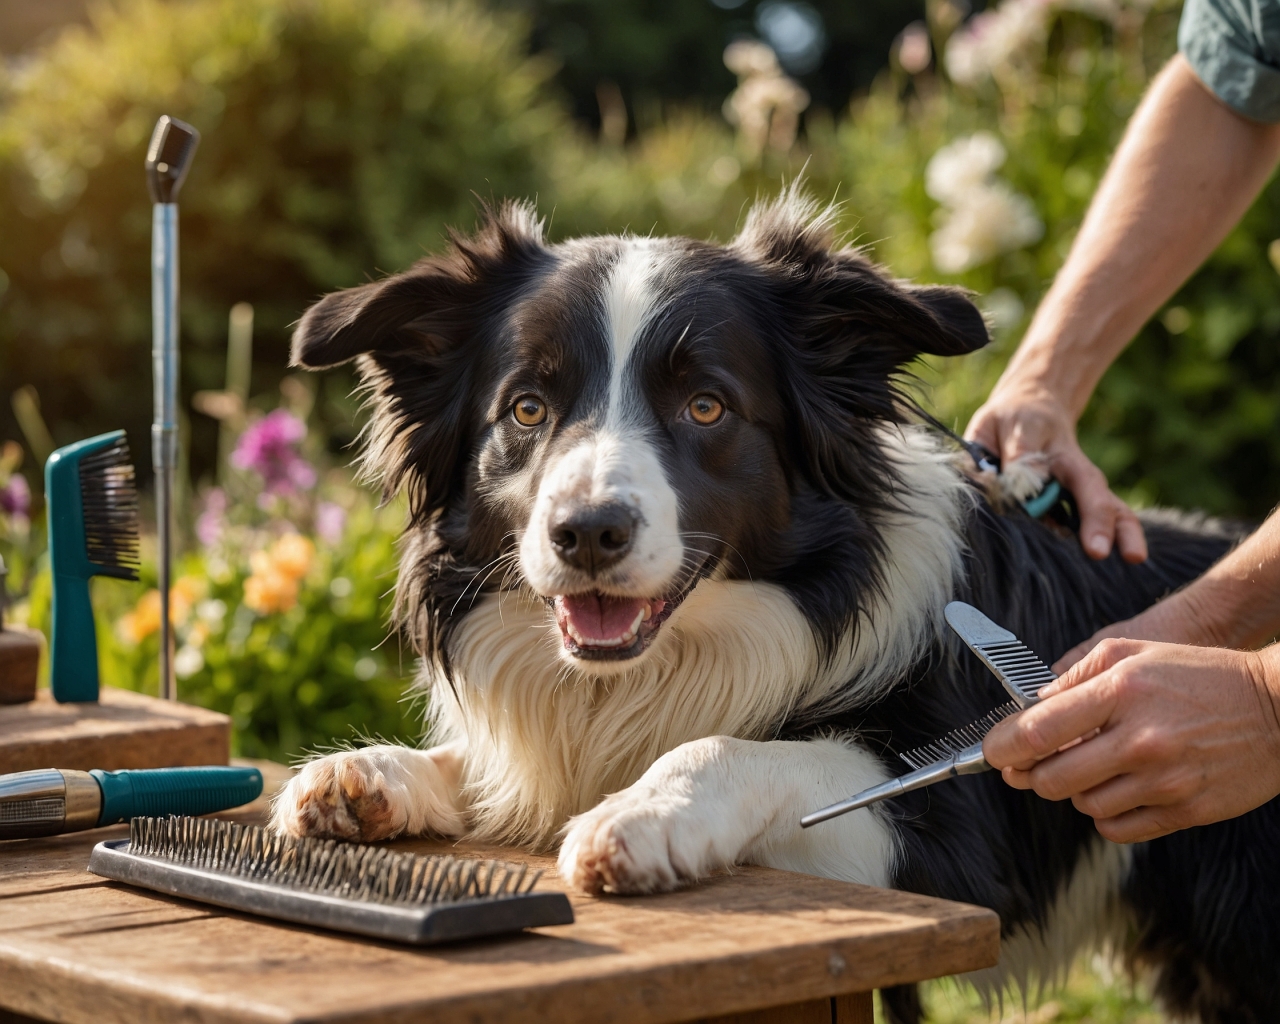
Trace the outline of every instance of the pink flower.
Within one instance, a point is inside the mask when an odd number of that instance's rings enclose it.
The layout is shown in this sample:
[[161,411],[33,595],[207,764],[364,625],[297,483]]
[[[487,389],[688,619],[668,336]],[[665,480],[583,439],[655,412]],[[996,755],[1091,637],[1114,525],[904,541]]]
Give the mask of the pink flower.
[[297,452],[297,447],[307,434],[305,424],[286,410],[277,409],[243,431],[230,462],[238,468],[252,470],[263,477],[265,494],[290,494],[313,487],[316,481],[316,470]]
[[345,529],[346,517],[346,511],[339,505],[333,502],[321,501],[316,504],[314,516],[315,532],[322,540],[331,545],[337,545],[341,540]]
[[29,486],[24,476],[15,472],[5,485],[0,487],[0,512],[18,519],[24,520],[28,517],[31,501],[31,496]]
[[205,547],[212,547],[220,541],[225,525],[225,514],[228,504],[225,492],[219,488],[212,488],[204,496],[203,509],[197,519],[195,528],[198,540]]

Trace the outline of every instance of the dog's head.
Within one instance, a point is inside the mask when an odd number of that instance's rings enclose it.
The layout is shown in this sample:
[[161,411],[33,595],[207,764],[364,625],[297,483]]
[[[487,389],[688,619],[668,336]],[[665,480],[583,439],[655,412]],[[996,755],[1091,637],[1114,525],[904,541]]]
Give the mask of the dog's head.
[[317,369],[356,359],[373,399],[365,463],[389,491],[406,490],[413,518],[401,577],[401,608],[423,650],[445,658],[450,627],[486,589],[526,586],[547,601],[564,657],[590,671],[611,671],[642,658],[682,600],[707,575],[775,582],[789,590],[825,644],[832,644],[878,576],[876,518],[898,501],[895,465],[881,452],[883,428],[906,412],[894,380],[919,354],[961,355],[988,341],[983,319],[961,291],[896,283],[853,250],[832,248],[830,224],[793,193],[752,213],[741,235],[729,246],[666,238],[600,237],[547,245],[533,212],[516,204],[488,214],[479,232],[398,276],[327,296],[306,312],[293,338],[294,363]]

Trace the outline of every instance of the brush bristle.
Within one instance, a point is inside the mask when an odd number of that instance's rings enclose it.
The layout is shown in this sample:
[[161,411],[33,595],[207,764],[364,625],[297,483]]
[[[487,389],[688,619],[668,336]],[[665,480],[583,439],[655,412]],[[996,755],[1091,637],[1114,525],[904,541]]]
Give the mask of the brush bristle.
[[481,899],[495,899],[531,892],[542,872],[508,862],[394,852],[388,848],[319,839],[282,836],[262,828],[214,819],[172,816],[167,818],[133,818],[130,824],[130,853],[261,883],[359,901],[410,906]]
[[899,755],[914,771],[947,759],[982,740],[995,724],[1020,710],[1018,703],[1010,701],[995,708],[980,719],[952,731],[932,742]]
[[112,444],[84,457],[79,464],[79,475],[86,543],[86,557],[96,565],[116,570],[115,575],[137,580],[140,563],[139,548],[139,517],[136,481],[127,441],[122,438]]

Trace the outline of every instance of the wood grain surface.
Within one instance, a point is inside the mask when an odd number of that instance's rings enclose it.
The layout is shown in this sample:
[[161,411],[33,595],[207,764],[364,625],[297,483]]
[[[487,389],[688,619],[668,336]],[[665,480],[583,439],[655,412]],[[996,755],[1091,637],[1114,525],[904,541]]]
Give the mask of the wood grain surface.
[[[542,1022],[643,1024],[703,1020],[727,1014],[743,1024],[869,1023],[869,997],[851,993],[994,965],[998,956],[998,919],[988,910],[913,895],[753,867],[740,868],[678,893],[638,898],[572,896],[577,922],[498,940],[432,948],[414,948],[291,926],[107,882],[85,872],[92,843],[125,834],[118,827],[52,839],[0,843],[0,1006],[15,1013],[72,1024],[188,1022],[336,1022],[466,1024]],[[539,887],[562,889],[551,860],[514,851],[463,847],[463,851],[529,861],[548,870]],[[421,839],[395,845],[425,853],[458,848]],[[249,812],[229,816],[260,820],[262,802]]]
[[35,701],[0,707],[0,774],[49,767],[84,770],[99,768],[106,770],[228,763],[231,720],[219,713],[177,702],[171,702],[116,688],[102,688],[99,703],[56,703],[46,688],[38,691]]

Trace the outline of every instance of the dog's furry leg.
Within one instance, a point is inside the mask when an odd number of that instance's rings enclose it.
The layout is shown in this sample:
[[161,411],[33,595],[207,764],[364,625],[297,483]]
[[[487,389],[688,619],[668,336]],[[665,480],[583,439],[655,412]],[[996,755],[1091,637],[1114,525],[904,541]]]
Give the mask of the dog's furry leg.
[[852,743],[834,739],[756,742],[720,736],[688,742],[660,757],[636,783],[568,822],[559,858],[560,875],[584,890],[641,893],[672,889],[721,867],[746,862],[878,885],[888,885],[894,846],[890,825],[872,810],[858,811],[806,831],[799,827],[800,816],[888,777],[876,758]]
[[461,789],[461,778],[464,743],[453,743],[425,751],[392,745],[378,745],[327,755],[308,762],[273,801],[271,827],[276,830],[293,836],[314,836],[371,841],[404,834],[460,835],[466,828]]

